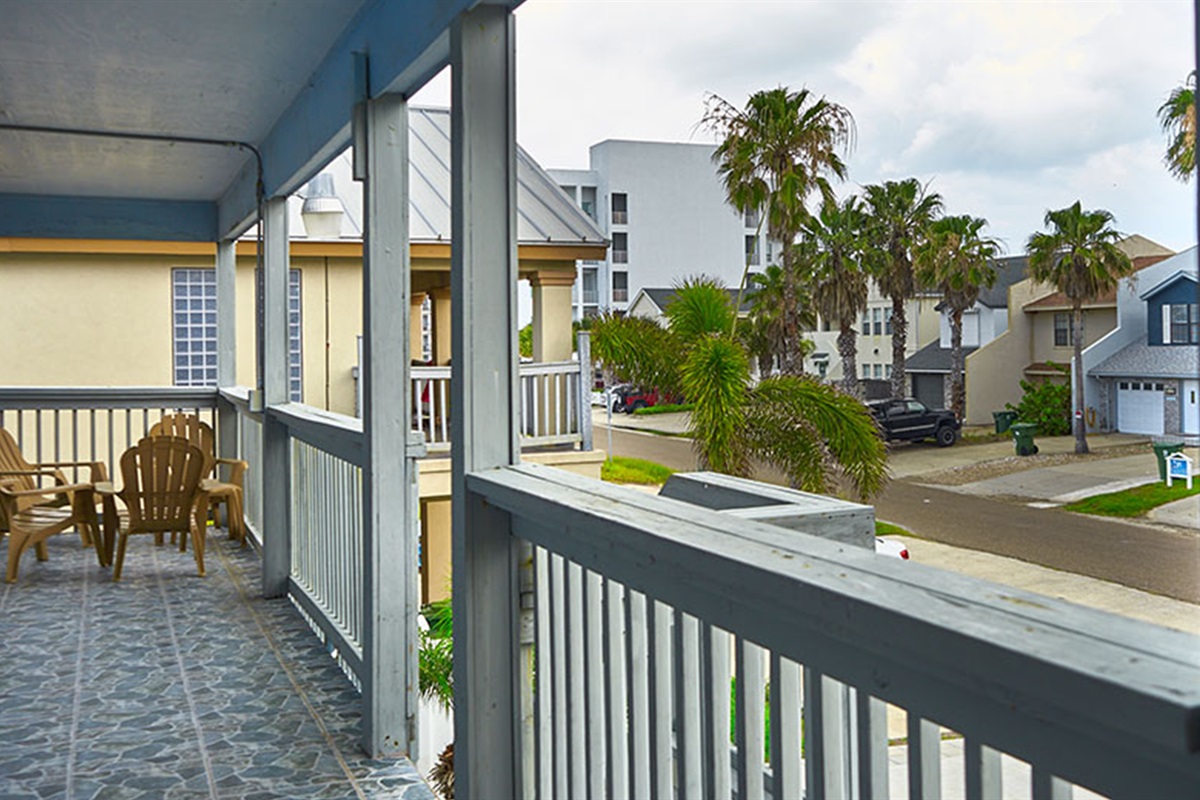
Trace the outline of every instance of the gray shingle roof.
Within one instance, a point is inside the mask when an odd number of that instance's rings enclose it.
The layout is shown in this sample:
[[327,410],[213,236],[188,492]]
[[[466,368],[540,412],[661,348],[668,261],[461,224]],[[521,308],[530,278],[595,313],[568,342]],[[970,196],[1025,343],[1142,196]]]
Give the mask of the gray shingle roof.
[[[651,288],[645,287],[641,290],[651,299],[660,310],[664,311],[675,298],[675,290],[671,288]],[[742,299],[741,313],[748,313],[751,308],[748,291]],[[729,296],[731,305],[736,304],[738,296],[738,289],[727,289],[725,289]]]
[[993,308],[1003,308],[1007,306],[1008,298],[1008,290],[1011,286],[1027,277],[1028,259],[1026,255],[999,258],[993,261],[997,274],[997,278],[993,286],[981,290],[979,300],[982,305]]
[[[940,347],[940,341],[935,340],[905,360],[905,368],[907,372],[941,374],[947,374],[951,371],[952,359],[952,349]],[[964,358],[979,348],[963,346]]]
[[1200,374],[1200,348],[1194,345],[1148,345],[1147,338],[1143,336],[1139,341],[1129,345],[1091,369],[1088,374],[1094,377],[1113,377],[1194,378]]

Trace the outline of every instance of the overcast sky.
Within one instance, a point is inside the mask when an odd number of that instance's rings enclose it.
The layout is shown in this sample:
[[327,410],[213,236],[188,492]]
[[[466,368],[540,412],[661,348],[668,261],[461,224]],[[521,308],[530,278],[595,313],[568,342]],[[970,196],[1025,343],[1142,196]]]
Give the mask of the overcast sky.
[[[1030,233],[1041,229],[1045,211],[1081,200],[1085,207],[1111,210],[1122,233],[1140,233],[1177,251],[1196,243],[1195,183],[1185,185],[1170,177],[1161,163],[1165,140],[1157,124],[1156,109],[1194,66],[1192,2],[932,2],[656,0],[529,0],[517,10],[517,131],[519,143],[545,167],[587,168],[589,146],[607,138],[713,143],[713,134],[697,126],[710,91],[741,107],[752,92],[781,85],[809,90],[848,107],[857,122],[857,147],[848,159],[850,175],[838,194],[856,193],[861,185],[915,176],[943,195],[948,213],[983,216],[1011,253],[1021,253]],[[443,74],[413,101],[447,105],[449,80]]]

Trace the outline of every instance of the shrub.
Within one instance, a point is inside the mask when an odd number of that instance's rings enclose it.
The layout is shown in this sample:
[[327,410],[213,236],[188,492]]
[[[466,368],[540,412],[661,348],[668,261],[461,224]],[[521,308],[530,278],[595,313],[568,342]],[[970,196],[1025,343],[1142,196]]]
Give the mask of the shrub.
[[[1019,405],[1006,404],[1007,409],[1017,411],[1019,422],[1036,424],[1038,434],[1048,436],[1067,435],[1071,433],[1071,390],[1069,382],[1060,384],[1047,381],[1036,384],[1023,380],[1019,383],[1024,393]],[[1069,371],[1064,365],[1048,364],[1069,378]]]

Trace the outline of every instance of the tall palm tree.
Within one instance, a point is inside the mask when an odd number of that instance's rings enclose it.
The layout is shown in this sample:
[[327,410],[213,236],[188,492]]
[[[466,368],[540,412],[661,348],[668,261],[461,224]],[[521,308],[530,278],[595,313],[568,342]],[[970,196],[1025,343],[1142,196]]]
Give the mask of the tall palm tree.
[[929,225],[942,211],[942,199],[939,193],[931,193],[915,177],[864,187],[864,197],[871,219],[869,228],[873,251],[879,255],[872,266],[872,273],[882,293],[892,300],[892,365],[891,388],[893,398],[902,398],[906,393],[906,371],[907,323],[905,303],[915,295],[916,288],[912,263],[912,251],[924,238]]
[[1064,209],[1048,210],[1043,223],[1050,231],[1032,233],[1027,245],[1031,278],[1053,284],[1072,304],[1072,338],[1074,347],[1075,453],[1088,453],[1084,415],[1084,378],[1082,366],[1083,333],[1082,324],[1082,307],[1084,303],[1115,287],[1121,278],[1133,273],[1131,261],[1116,245],[1121,236],[1112,226],[1114,219],[1111,213],[1102,209],[1084,211],[1079,200]]
[[1176,87],[1158,111],[1161,126],[1168,137],[1168,147],[1163,160],[1172,174],[1183,181],[1189,181],[1196,170],[1195,154],[1196,120],[1195,90],[1197,73],[1193,69],[1183,85]]
[[784,344],[782,370],[789,374],[799,374],[803,368],[796,303],[797,280],[792,268],[790,247],[808,213],[805,201],[814,190],[830,195],[828,177],[845,178],[846,167],[840,155],[852,149],[855,131],[853,117],[847,109],[803,89],[793,92],[783,86],[752,94],[743,110],[716,95],[708,95],[702,123],[723,138],[713,155],[729,201],[741,214],[751,210],[765,214],[768,235],[783,245],[782,265],[783,273],[781,330]]
[[[748,336],[762,337],[760,344],[763,349],[751,348],[755,356],[760,358],[760,373],[765,376],[773,371],[770,365],[782,365],[788,348],[784,327],[785,293],[786,289],[785,268],[777,264],[767,266],[762,272],[749,274],[747,280],[750,285],[747,295],[750,301],[750,326],[752,330],[746,332]],[[799,328],[812,328],[815,324],[815,312],[807,284],[796,280],[792,305]],[[805,253],[800,253],[798,257],[793,253],[791,269],[793,276],[797,273],[800,263],[807,264]],[[805,354],[806,341],[802,339],[797,349],[801,357]]]
[[981,231],[988,224],[986,219],[961,215],[941,218],[930,224],[928,239],[916,250],[916,278],[920,284],[936,288],[942,293],[942,301],[949,311],[951,335],[951,407],[960,421],[965,417],[965,360],[962,344],[962,314],[976,304],[981,288],[993,286],[997,276],[992,260],[1003,250],[1000,241],[982,235]]
[[856,361],[857,347],[857,334],[854,327],[860,313],[866,308],[868,292],[867,276],[863,268],[865,215],[859,198],[850,195],[840,206],[836,201],[825,202],[818,216],[809,219],[800,235],[816,244],[816,266],[812,291],[815,305],[822,317],[838,326],[837,347],[842,366],[842,390],[853,396],[860,396]]
[[[836,389],[804,376],[772,376],[750,386],[749,358],[744,347],[731,334],[734,309],[724,288],[710,279],[691,279],[675,289],[676,298],[666,310],[669,327],[663,331],[677,349],[674,381],[692,406],[690,432],[701,468],[747,477],[756,458],[781,469],[794,487],[822,493],[844,484],[858,498],[864,500],[880,492],[887,478],[887,452],[872,419],[862,403]],[[657,346],[632,317],[612,318],[593,328],[594,347],[598,352],[628,354],[633,365],[617,369],[635,382],[648,382],[636,366],[654,363],[655,359],[632,352]]]

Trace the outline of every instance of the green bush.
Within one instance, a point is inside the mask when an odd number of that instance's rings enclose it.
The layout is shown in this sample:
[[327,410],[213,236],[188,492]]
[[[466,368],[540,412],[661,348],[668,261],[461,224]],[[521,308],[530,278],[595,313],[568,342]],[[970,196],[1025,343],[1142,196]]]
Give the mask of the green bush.
[[[1069,383],[1055,383],[1048,381],[1037,383],[1021,380],[1020,385],[1024,393],[1019,405],[1005,404],[1008,410],[1018,411],[1018,422],[1037,424],[1037,434],[1047,436],[1067,435],[1071,433],[1071,389]],[[1048,364],[1069,378],[1069,370],[1062,365]]]
[[692,404],[667,404],[665,403],[636,409],[633,413],[638,416],[648,416],[691,411],[693,407]]

